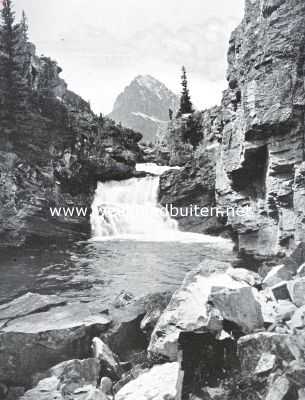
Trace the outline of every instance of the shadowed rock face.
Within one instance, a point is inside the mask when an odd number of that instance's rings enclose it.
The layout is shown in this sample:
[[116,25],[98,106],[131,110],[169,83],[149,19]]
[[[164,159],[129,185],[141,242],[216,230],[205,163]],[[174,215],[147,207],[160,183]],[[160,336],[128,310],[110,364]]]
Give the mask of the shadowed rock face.
[[239,251],[261,258],[277,255],[283,249],[294,247],[301,239],[303,225],[300,193],[304,191],[303,167],[302,163],[304,150],[304,71],[305,5],[303,1],[270,1],[256,2],[246,1],[245,16],[241,24],[232,34],[228,56],[229,67],[227,76],[230,87],[225,91],[222,104],[223,108],[223,139],[217,167],[216,189],[219,204],[251,206],[253,212],[245,218],[228,221],[238,233]]
[[[140,134],[118,126],[108,119],[96,116],[92,111],[89,104],[80,97],[67,89],[67,84],[59,76],[61,70],[55,62],[48,58],[36,56],[33,44],[27,44],[25,55],[28,68],[25,74],[31,96],[27,100],[26,111],[21,115],[17,115],[14,125],[10,127],[0,124],[0,246],[19,245],[30,239],[37,238],[57,239],[86,237],[90,231],[89,221],[91,198],[98,180],[125,179],[134,175],[136,161],[141,154],[137,144],[141,138]],[[49,208],[74,206],[89,207],[87,217],[65,218],[51,218]]]

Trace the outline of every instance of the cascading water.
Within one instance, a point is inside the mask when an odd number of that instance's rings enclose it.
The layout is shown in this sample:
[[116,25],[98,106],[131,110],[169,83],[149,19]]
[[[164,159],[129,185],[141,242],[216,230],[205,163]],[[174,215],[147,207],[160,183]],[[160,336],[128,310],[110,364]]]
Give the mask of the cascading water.
[[166,211],[159,206],[157,201],[159,181],[159,175],[169,167],[159,167],[154,164],[144,164],[136,166],[138,171],[143,171],[155,174],[157,176],[149,176],[142,178],[133,178],[126,181],[114,181],[103,183],[99,183],[96,192],[92,207],[91,224],[94,237],[101,238],[118,238],[131,237],[146,238],[161,237],[175,234],[178,230],[176,221],[170,218]]
[[170,241],[174,242],[195,243],[217,243],[222,245],[231,246],[231,242],[222,238],[218,238],[206,235],[187,232],[180,232],[176,221],[172,219],[166,210],[161,208],[158,202],[159,175],[171,168],[150,163],[137,165],[137,171],[142,171],[155,175],[150,175],[143,178],[133,178],[123,181],[112,181],[104,183],[98,183],[92,207],[91,224],[94,241],[117,240],[130,240],[160,242],[166,242]]

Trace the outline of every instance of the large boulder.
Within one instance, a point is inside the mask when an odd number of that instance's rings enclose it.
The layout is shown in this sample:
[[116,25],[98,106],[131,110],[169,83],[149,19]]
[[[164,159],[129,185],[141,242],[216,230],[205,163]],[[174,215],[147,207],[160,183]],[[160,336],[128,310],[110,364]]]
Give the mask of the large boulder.
[[53,295],[46,296],[30,292],[8,303],[6,303],[0,306],[0,321],[6,320],[10,320],[18,318],[41,311],[45,311],[54,307],[61,306],[67,303],[64,298]]
[[[168,306],[160,318],[153,332],[148,350],[152,354],[163,356],[171,360],[176,360],[178,349],[177,345],[180,332],[185,331],[190,331],[207,328],[208,318],[209,317],[207,304],[210,296],[214,288],[224,288],[231,289],[250,288],[246,283],[239,282],[232,278],[225,272],[230,266],[230,264],[216,261],[206,260],[199,268],[187,275],[182,285],[174,294]],[[212,268],[215,272],[209,276],[209,272]]]
[[291,298],[294,304],[298,307],[305,305],[305,278],[298,278],[296,279],[288,282],[287,285],[288,291]]
[[177,391],[179,372],[179,363],[177,362],[154,366],[151,370],[150,370],[142,374],[137,378],[126,385],[116,394],[116,400],[175,400],[177,395]]
[[163,292],[148,295],[140,298],[134,299],[128,297],[126,302],[120,297],[120,302],[116,298],[114,306],[110,311],[113,322],[109,330],[103,335],[103,339],[120,359],[124,361],[130,361],[139,354],[146,350],[150,337],[151,333],[161,314],[168,304],[171,297],[171,292]]
[[225,288],[221,290],[215,289],[215,292],[211,292],[209,299],[220,311],[223,318],[238,325],[244,333],[248,333],[252,332],[256,329],[263,328],[264,322],[261,306],[256,297],[257,292],[254,288],[248,287],[241,287],[237,289]]
[[273,267],[269,272],[263,281],[263,288],[275,286],[276,285],[283,281],[287,281],[293,278],[293,273],[287,266],[283,265],[278,265],[280,266]]
[[107,397],[103,394],[101,390],[97,389],[97,385],[100,373],[100,366],[97,359],[87,359],[83,360],[73,360],[67,361],[55,366],[45,373],[45,377],[38,382],[37,386],[25,393],[20,400],[96,400],[107,400]]
[[241,337],[238,341],[238,356],[240,361],[241,371],[242,375],[250,375],[261,369],[262,357],[265,354],[275,355],[277,359],[293,360],[293,356],[288,347],[286,341],[289,335],[266,332],[257,333],[248,335]]
[[93,337],[105,331],[111,321],[100,313],[103,308],[97,304],[74,303],[50,308],[43,312],[38,306],[39,312],[28,315],[27,311],[23,310],[24,316],[8,320],[0,330],[0,380],[15,386],[27,386],[31,384],[32,377],[35,373],[44,371],[58,363],[73,358],[87,358],[91,351],[91,342]]

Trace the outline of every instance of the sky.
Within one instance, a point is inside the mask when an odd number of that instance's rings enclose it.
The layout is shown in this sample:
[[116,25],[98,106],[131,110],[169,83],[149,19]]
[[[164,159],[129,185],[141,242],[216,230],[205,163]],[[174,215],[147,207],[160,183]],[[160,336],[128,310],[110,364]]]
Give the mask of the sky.
[[78,93],[86,100],[90,100],[95,111],[105,114],[111,112],[115,99],[135,76],[149,74],[160,80],[176,93],[180,91],[180,71],[183,64],[187,69],[191,93],[195,106],[201,109],[220,103],[221,91],[225,89],[226,55],[230,33],[242,19],[245,0],[183,0],[88,0],[14,0],[15,8],[18,16],[25,9],[29,22],[29,31],[30,39],[37,47],[37,53],[52,57],[57,61],[63,69],[62,77],[66,80],[70,89]]

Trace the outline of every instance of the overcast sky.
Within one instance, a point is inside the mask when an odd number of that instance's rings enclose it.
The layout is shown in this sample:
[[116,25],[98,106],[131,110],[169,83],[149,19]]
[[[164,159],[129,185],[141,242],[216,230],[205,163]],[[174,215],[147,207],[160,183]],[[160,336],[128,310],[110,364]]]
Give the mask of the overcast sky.
[[140,74],[150,74],[162,81],[175,92],[179,91],[180,67],[184,63],[189,73],[189,79],[194,102],[200,109],[220,101],[221,90],[225,88],[226,52],[230,32],[237,26],[243,15],[244,0],[154,0],[150,1],[138,0],[15,0],[15,7],[18,15],[24,9],[28,17],[30,28],[30,38],[37,46],[38,53],[50,56],[58,61],[64,70],[62,76],[66,79],[70,89],[75,91],[91,102],[95,110],[107,113],[111,111],[115,98],[134,77]]

